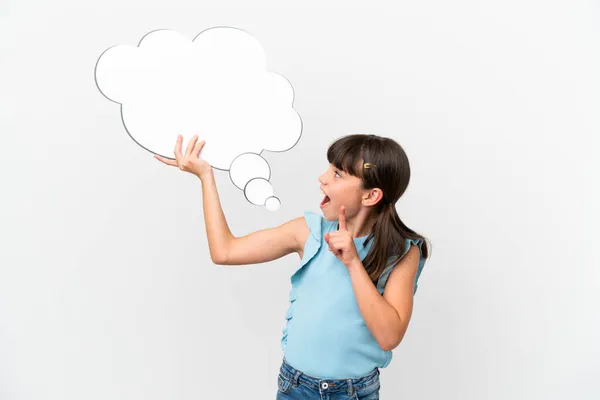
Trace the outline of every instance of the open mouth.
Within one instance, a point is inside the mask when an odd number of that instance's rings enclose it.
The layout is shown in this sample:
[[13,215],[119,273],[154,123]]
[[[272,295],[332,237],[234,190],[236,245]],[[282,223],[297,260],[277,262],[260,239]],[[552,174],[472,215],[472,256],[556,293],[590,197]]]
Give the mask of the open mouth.
[[330,199],[326,194],[322,201],[320,205],[321,209],[322,208],[327,205],[330,201]]

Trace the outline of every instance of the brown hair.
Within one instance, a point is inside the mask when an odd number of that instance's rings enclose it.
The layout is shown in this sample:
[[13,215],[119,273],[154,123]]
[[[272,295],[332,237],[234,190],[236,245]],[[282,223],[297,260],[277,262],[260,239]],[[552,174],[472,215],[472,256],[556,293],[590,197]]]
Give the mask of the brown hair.
[[[331,144],[326,152],[329,163],[346,172],[361,179],[361,189],[380,188],[383,193],[383,198],[373,206],[373,211],[377,216],[372,231],[367,238],[364,245],[373,239],[373,243],[363,262],[364,266],[372,281],[376,282],[389,262],[390,257],[394,258],[393,263],[397,262],[405,251],[405,239],[423,239],[422,248],[422,257],[427,260],[429,253],[426,238],[409,228],[403,223],[398,215],[395,204],[407,189],[410,179],[410,168],[408,158],[402,147],[392,139],[371,134],[351,134],[338,139]],[[365,167],[364,163],[373,164]]]

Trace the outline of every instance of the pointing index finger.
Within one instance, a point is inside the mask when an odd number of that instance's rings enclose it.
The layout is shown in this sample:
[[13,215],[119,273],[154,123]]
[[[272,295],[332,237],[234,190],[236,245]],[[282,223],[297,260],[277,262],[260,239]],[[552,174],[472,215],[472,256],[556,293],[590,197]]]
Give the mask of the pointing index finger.
[[340,207],[339,222],[339,230],[345,230],[347,229],[346,224],[345,211],[345,207],[343,206]]

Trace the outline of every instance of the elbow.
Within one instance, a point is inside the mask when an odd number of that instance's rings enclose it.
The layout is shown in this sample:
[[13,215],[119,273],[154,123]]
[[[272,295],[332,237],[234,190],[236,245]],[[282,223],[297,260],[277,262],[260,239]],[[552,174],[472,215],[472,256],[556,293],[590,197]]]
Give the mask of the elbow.
[[403,338],[404,334],[397,333],[395,334],[391,334],[384,338],[379,341],[379,345],[383,351],[390,351],[396,348],[401,342]]
[[224,256],[220,255],[212,256],[211,254],[211,259],[214,264],[219,265],[227,265],[227,262]]
[[211,259],[214,264],[219,265],[229,265],[228,255],[230,246],[230,241],[223,241],[217,246],[209,246],[209,250]]
[[400,341],[389,341],[387,342],[383,343],[379,346],[385,351],[391,351],[397,347],[400,343]]
[[387,329],[382,334],[378,340],[380,347],[385,351],[390,351],[396,348],[400,344],[404,337],[408,327],[408,323],[409,319],[405,321],[400,318],[396,319],[392,325],[388,325]]
[[385,351],[390,351],[394,349],[398,346],[399,342],[398,343],[390,341],[379,344],[381,348],[381,349]]

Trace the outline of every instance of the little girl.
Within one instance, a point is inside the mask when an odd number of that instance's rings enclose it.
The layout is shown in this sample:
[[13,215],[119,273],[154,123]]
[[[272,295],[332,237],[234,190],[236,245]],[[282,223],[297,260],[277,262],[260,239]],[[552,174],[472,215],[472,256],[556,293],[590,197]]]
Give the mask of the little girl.
[[305,210],[303,217],[296,218],[277,227],[260,230],[241,237],[234,237],[229,229],[221,207],[211,166],[198,156],[205,142],[197,142],[198,136],[191,138],[184,155],[181,151],[182,136],[177,137],[174,160],[155,155],[158,160],[199,176],[202,184],[204,214],[211,258],[216,264],[231,265],[261,263],[277,259],[293,252],[298,254],[301,261],[291,277],[290,304],[281,341],[283,360],[279,371],[277,399],[379,399],[379,370],[390,363],[392,352],[403,339],[411,317],[418,279],[428,256],[428,248],[424,237],[407,227],[398,216],[395,204],[405,191],[411,178],[408,159],[402,147],[392,139],[374,135],[354,134],[337,139],[328,149],[327,156],[330,166],[319,178],[324,197],[320,206],[323,216]]

